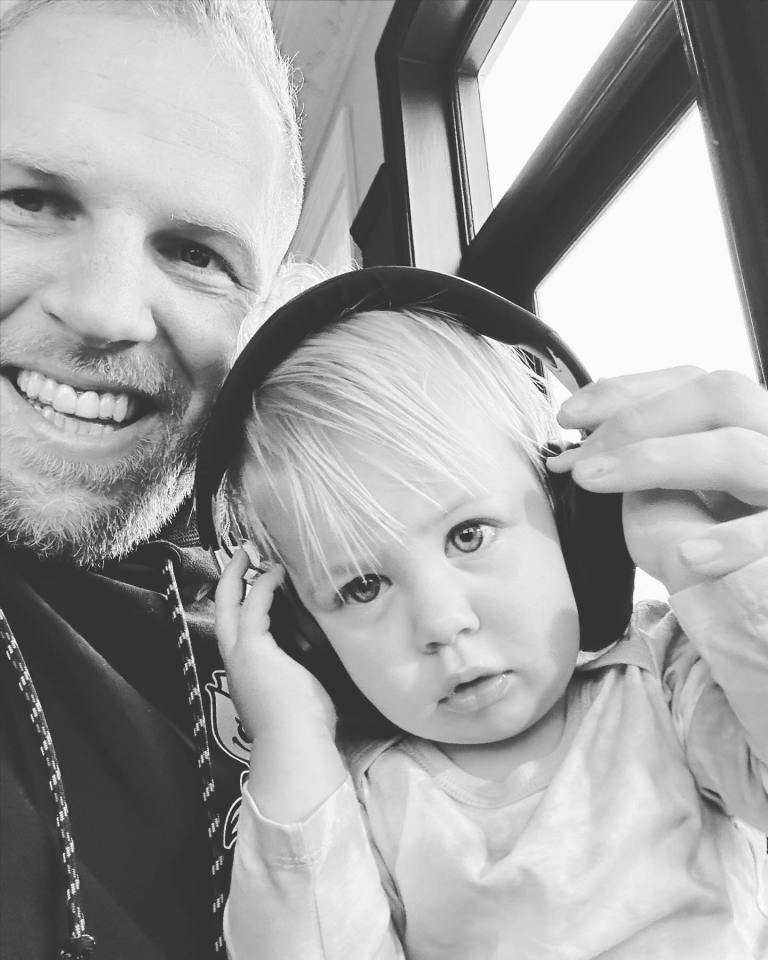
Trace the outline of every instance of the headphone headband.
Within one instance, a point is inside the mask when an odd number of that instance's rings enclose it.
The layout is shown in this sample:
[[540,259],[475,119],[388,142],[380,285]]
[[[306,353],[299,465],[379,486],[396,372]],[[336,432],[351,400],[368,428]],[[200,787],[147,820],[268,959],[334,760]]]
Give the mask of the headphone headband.
[[482,287],[458,277],[411,267],[390,266],[367,268],[338,275],[304,291],[274,312],[243,349],[224,383],[200,443],[196,470],[195,491],[198,530],[204,547],[219,547],[214,520],[214,502],[224,476],[239,450],[243,436],[243,425],[254,393],[269,375],[304,339],[352,312],[420,306],[450,314],[475,332],[504,343],[519,346],[536,355],[571,392],[591,381],[586,369],[558,335],[533,314]]

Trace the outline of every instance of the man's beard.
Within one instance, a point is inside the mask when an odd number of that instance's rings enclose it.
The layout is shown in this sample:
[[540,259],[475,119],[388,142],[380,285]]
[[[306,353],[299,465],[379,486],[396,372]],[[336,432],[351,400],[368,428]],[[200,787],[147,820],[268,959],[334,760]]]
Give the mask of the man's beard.
[[130,453],[112,465],[75,462],[42,452],[14,429],[14,424],[6,424],[4,442],[21,469],[19,479],[11,475],[0,475],[0,539],[15,548],[28,550],[42,559],[61,560],[85,567],[100,567],[107,561],[124,557],[132,548],[159,532],[192,490],[195,455],[204,424],[201,419],[185,430],[184,415],[190,400],[189,391],[176,380],[170,367],[159,363],[137,365],[108,358],[79,362],[75,357],[71,365],[142,388],[155,399],[164,427],[150,438],[141,438]]
[[[89,471],[88,482],[91,492],[99,494],[97,502],[87,499],[88,489],[78,486],[72,494],[66,480],[83,479],[80,465],[58,466],[59,475],[53,494],[58,506],[47,515],[39,506],[42,489],[38,488],[37,495],[30,497],[29,486],[4,477],[0,483],[0,538],[14,547],[29,550],[42,559],[58,559],[86,567],[99,567],[107,561],[125,556],[132,548],[154,535],[163,527],[192,489],[195,453],[202,428],[183,438],[169,428],[163,442],[154,441],[141,447],[135,454],[110,470]],[[45,472],[44,476],[50,485],[52,473]],[[77,496],[81,489],[87,496]]]

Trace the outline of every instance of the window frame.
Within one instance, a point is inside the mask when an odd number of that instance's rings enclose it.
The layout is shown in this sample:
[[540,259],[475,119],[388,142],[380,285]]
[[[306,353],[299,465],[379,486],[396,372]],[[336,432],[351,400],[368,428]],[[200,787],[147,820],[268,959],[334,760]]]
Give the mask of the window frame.
[[[630,14],[500,202],[492,209],[484,149],[477,73],[497,37],[515,15],[515,0],[396,0],[376,54],[385,163],[351,230],[365,262],[409,264],[461,274],[531,309],[538,284],[609,203],[695,101],[699,103],[759,374],[765,384],[768,361],[768,168],[768,138],[762,118],[768,98],[768,71],[760,59],[761,42],[768,45],[768,15],[754,0],[730,0],[726,6],[709,0],[648,0]],[[366,257],[365,233],[386,222],[387,251],[379,243],[374,260]]]

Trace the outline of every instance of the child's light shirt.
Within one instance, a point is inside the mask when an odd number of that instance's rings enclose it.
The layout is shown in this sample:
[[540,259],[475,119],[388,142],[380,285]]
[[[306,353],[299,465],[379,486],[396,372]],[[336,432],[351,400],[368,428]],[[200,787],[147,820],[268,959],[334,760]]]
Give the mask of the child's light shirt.
[[233,960],[582,960],[768,960],[768,677],[768,559],[711,584],[691,588],[672,598],[673,613],[663,604],[641,604],[623,641],[576,672],[568,691],[565,733],[553,754],[520,766],[503,782],[485,782],[459,769],[434,745],[412,737],[358,747],[350,756],[351,777],[303,824],[280,825],[262,818],[246,789],[225,926]]

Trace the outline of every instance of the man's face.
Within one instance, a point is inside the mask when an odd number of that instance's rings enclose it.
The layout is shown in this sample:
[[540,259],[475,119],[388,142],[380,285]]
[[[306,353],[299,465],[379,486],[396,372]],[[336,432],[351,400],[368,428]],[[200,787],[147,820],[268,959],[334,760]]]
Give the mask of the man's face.
[[177,24],[153,18],[118,1],[113,6],[55,5],[39,12],[4,39],[1,62],[0,327],[0,526],[7,538],[47,554],[93,563],[125,551],[166,519],[189,490],[196,440],[233,353],[238,326],[249,308],[263,293],[282,251],[270,248],[270,202],[277,192],[282,153],[276,119],[265,96],[219,59],[209,41]]

